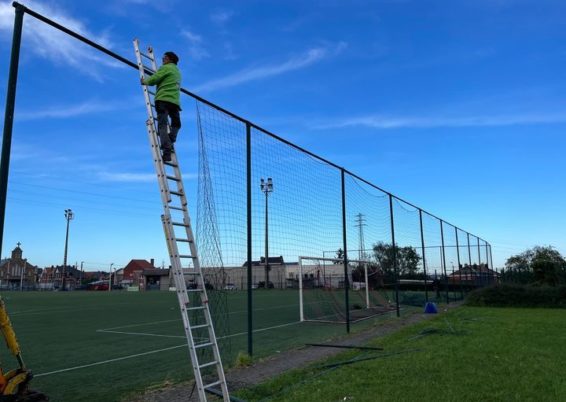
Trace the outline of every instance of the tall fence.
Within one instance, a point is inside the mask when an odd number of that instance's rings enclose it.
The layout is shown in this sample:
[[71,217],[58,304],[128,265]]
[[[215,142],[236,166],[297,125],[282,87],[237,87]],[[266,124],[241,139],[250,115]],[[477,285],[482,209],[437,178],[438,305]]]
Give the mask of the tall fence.
[[[223,299],[231,310],[220,309],[227,318],[221,338],[234,340],[236,350],[243,349],[241,339],[247,334],[247,347],[251,355],[254,344],[259,355],[317,339],[325,339],[339,332],[332,327],[303,326],[298,332],[295,326],[299,324],[299,292],[296,288],[299,256],[310,256],[312,272],[308,278],[313,287],[320,286],[320,274],[339,276],[342,267],[342,279],[330,282],[330,296],[308,302],[314,312],[323,303],[333,303],[343,309],[336,314],[344,320],[349,331],[351,309],[359,308],[363,301],[355,300],[353,295],[361,296],[364,284],[380,290],[379,303],[398,314],[402,304],[418,304],[431,299],[450,301],[459,297],[457,291],[487,283],[493,278],[490,245],[482,239],[461,229],[386,191],[343,168],[287,141],[182,88],[182,93],[196,99],[199,136],[199,169],[197,237],[203,267],[212,272],[217,291],[219,284],[227,289],[249,289]],[[69,29],[15,2],[16,9],[0,171],[0,246],[2,241],[18,65],[24,13],[137,70],[137,64]],[[333,260],[330,266],[316,261],[316,257],[329,257]],[[285,289],[287,291],[250,291],[257,287]]]
[[[449,302],[461,299],[466,291],[493,282],[497,277],[492,268],[490,244],[482,239],[390,193],[335,164],[214,106],[196,100],[201,170],[209,173],[205,176],[200,175],[201,187],[212,189],[212,194],[199,193],[199,247],[205,249],[210,241],[218,244],[228,286],[238,289],[260,288],[288,289],[297,287],[298,257],[320,257],[322,262],[333,258],[345,269],[339,281],[327,281],[329,270],[335,275],[342,269],[337,265],[330,267],[325,261],[304,275],[311,287],[333,285],[342,288],[339,304],[344,308],[348,331],[353,301],[348,299],[355,291],[354,284],[362,275],[352,260],[367,261],[368,275],[367,285],[382,292],[383,300],[395,307],[398,315],[403,305],[421,305],[430,300]],[[248,300],[250,327],[257,330],[265,327],[260,314],[254,315],[255,309],[261,309],[261,298],[259,293]],[[211,237],[203,219],[212,213],[215,217],[216,236]],[[214,212],[207,212],[201,207],[214,204]]]

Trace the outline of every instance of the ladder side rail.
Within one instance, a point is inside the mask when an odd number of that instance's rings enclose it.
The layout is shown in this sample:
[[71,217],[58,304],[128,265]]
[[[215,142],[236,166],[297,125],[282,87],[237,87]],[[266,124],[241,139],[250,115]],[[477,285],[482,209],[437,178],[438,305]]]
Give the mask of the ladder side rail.
[[[205,387],[200,370],[192,328],[188,313],[188,309],[202,308],[209,336],[208,343],[212,348],[219,381],[207,385],[220,384],[224,401],[230,401],[227,385],[211,315],[205,281],[198,257],[196,244],[191,225],[188,204],[178,161],[176,154],[172,152],[172,160],[169,165],[173,168],[178,191],[172,193],[170,189],[166,169],[162,159],[159,142],[158,127],[154,114],[151,93],[144,84],[143,88],[148,116],[147,125],[148,133],[159,184],[164,211],[162,222],[171,262],[173,277],[176,286],[178,299],[182,313],[183,321],[195,378],[200,400],[206,401]],[[181,210],[183,214],[183,223],[187,240],[179,239],[188,242],[194,274],[200,284],[200,292],[201,306],[189,308],[189,300],[183,269],[181,257],[169,205],[172,194],[180,197],[180,207],[171,208]],[[145,71],[157,71],[153,49],[148,47],[148,55],[142,54],[139,50],[139,44],[136,38],[134,45],[141,79],[145,77]],[[143,65],[142,55],[151,61],[151,69]],[[169,124],[166,129],[170,130]]]
[[[228,391],[220,353],[210,310],[208,295],[202,269],[198,258],[194,258],[192,261],[194,269],[198,274],[197,279],[202,290],[201,299],[202,304],[207,306],[204,312],[206,322],[208,325],[209,340],[213,343],[213,352],[214,358],[217,363],[217,374],[222,386],[223,393],[227,395]],[[178,162],[176,164],[175,171],[177,177],[180,179],[177,183],[180,194],[180,202],[183,208],[183,222],[185,225],[185,230],[187,237],[191,256],[198,256],[196,241],[193,235],[191,222],[186,195]]]
[[[148,134],[150,142],[153,159],[160,187],[160,191],[163,205],[167,213],[169,213],[169,208],[168,203],[170,199],[168,186],[166,180],[165,168],[161,162],[161,156],[157,133],[155,129],[155,119],[152,107],[150,94],[146,85],[142,85],[146,106],[147,113],[149,117],[147,124]],[[136,38],[134,43],[136,58],[141,79],[145,78],[145,70],[141,58],[141,53],[139,50],[139,44]]]
[[169,248],[177,295],[182,314],[183,321],[183,325],[188,343],[189,355],[191,359],[195,381],[199,395],[200,401],[206,401],[203,379],[199,369],[199,362],[195,347],[195,343],[192,331],[187,309],[189,302],[183,271],[180,268],[180,259],[173,256],[176,246],[174,239],[175,234],[170,223],[170,217],[162,216],[163,228],[167,239],[167,243]]

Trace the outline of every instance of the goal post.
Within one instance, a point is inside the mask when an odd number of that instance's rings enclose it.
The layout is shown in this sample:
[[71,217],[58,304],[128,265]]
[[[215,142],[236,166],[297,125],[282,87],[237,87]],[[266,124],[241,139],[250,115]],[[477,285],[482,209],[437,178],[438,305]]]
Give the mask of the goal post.
[[[347,271],[348,281],[345,277],[343,259],[307,256],[298,256],[298,274],[300,317],[300,321],[339,322],[345,322],[347,316],[345,298],[347,283],[349,287],[348,291],[353,297],[349,307],[355,314],[350,314],[353,322],[381,313],[386,309],[388,310],[389,304],[385,298],[379,295],[377,290],[371,288],[369,280],[368,268],[370,261],[353,259],[348,261],[348,267]],[[358,275],[358,281],[352,281],[352,271],[356,268],[363,268],[363,275]]]

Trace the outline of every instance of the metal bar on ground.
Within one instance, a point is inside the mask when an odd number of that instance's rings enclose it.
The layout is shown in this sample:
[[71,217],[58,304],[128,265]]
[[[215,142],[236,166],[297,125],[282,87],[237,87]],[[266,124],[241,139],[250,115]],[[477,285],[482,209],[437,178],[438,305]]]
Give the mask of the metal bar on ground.
[[319,347],[340,348],[349,349],[370,350],[384,350],[384,348],[380,347],[368,347],[352,345],[327,344],[307,343],[304,345],[309,346]]

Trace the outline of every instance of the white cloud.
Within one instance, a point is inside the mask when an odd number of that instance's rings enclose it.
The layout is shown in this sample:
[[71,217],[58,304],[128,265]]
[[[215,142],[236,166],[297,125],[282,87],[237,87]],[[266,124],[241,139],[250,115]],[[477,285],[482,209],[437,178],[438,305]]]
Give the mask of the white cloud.
[[234,12],[229,10],[220,10],[215,12],[210,15],[210,20],[215,23],[219,25],[225,24],[227,22],[234,16]]
[[[24,45],[29,42],[29,48],[35,55],[49,60],[58,65],[67,64],[96,79],[101,81],[103,76],[102,69],[108,67],[121,67],[121,64],[100,53],[66,34],[30,16],[24,16]],[[25,4],[31,9],[84,36],[105,47],[111,48],[112,44],[105,34],[97,35],[87,29],[81,21],[67,15],[58,8],[54,8],[36,1],[30,1]],[[13,28],[14,10],[10,2],[0,3],[0,34],[6,38],[11,38]]]
[[49,119],[68,118],[92,114],[102,113],[106,112],[119,110],[121,111],[136,108],[141,105],[141,101],[136,98],[126,102],[102,102],[95,100],[91,100],[75,105],[60,105],[52,106],[42,109],[26,111],[16,112],[16,119],[22,121],[26,121],[42,119]]
[[370,115],[355,117],[349,117],[341,119],[330,119],[313,124],[311,127],[315,129],[323,129],[353,127],[364,127],[378,129],[415,128],[458,127],[505,126],[533,124],[543,124],[562,123],[566,122],[566,114],[562,113],[542,113],[540,114],[490,115],[465,116],[455,117],[433,116],[422,117],[408,116],[399,116],[399,117],[379,115]]
[[196,60],[202,60],[202,59],[210,56],[210,55],[203,45],[203,41],[201,36],[192,32],[184,29],[181,33],[189,42],[189,46],[188,51],[190,57]]
[[111,173],[109,172],[98,172],[98,178],[103,181],[114,182],[144,182],[152,182],[156,180],[155,173],[138,173],[116,172]]
[[208,92],[224,88],[232,87],[240,84],[283,74],[288,72],[302,69],[310,66],[326,58],[337,55],[347,47],[346,42],[340,42],[333,46],[319,47],[310,49],[300,56],[293,57],[281,63],[245,69],[234,74],[218,79],[207,82],[193,89],[198,92]]
[[[140,173],[118,172],[98,172],[98,178],[103,181],[112,182],[123,182],[138,183],[153,182],[157,179],[155,173]],[[191,180],[196,178],[199,176],[196,174],[188,174],[183,174],[183,179],[187,180]]]

